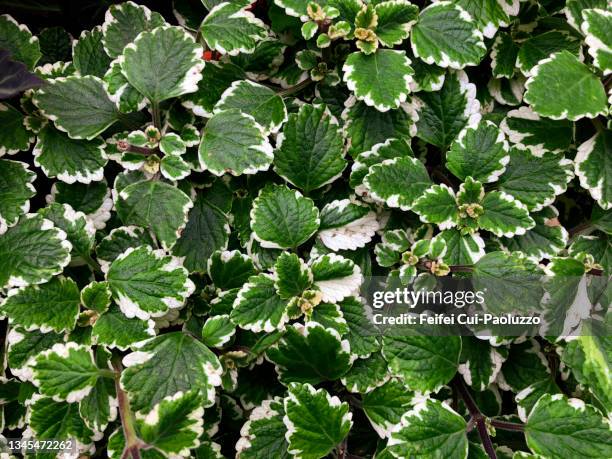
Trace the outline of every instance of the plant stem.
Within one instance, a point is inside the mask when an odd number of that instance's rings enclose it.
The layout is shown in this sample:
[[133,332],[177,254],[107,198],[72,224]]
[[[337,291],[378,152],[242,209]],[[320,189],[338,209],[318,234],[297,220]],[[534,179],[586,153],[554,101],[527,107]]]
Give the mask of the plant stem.
[[277,94],[281,96],[281,97],[285,97],[293,94],[300,91],[305,88],[312,83],[312,79],[308,78],[294,86],[284,89],[278,91]]
[[490,419],[490,424],[494,427],[504,430],[515,431],[524,431],[524,425],[522,424],[511,422],[492,419],[491,421]]
[[489,435],[486,424],[487,420],[476,404],[460,376],[456,376],[453,382],[453,387],[455,387],[462,398],[471,416],[470,423],[475,423],[478,432],[485,450],[490,459],[497,459],[496,453]]
[[116,379],[116,377],[117,373],[115,371],[106,369],[100,369],[99,372],[100,376],[111,379]]
[[131,455],[133,459],[140,459],[140,450],[142,443],[138,437],[135,428],[133,415],[131,409],[129,400],[126,394],[121,387],[120,382],[120,378],[122,367],[118,356],[117,358],[113,358],[112,364],[115,371],[114,377],[120,416],[125,440],[125,447],[121,457],[123,459],[127,459]]
[[578,225],[572,228],[568,231],[571,238],[583,232],[587,231],[591,229],[592,225],[590,221],[589,221]]
[[159,130],[161,131],[162,128],[161,123],[161,116],[160,112],[159,103],[158,102],[154,102],[153,104],[152,102],[152,114],[154,126]]
[[83,255],[83,259],[87,265],[91,267],[96,273],[101,274],[103,273],[101,266],[98,262],[89,255],[85,255],[84,257]]

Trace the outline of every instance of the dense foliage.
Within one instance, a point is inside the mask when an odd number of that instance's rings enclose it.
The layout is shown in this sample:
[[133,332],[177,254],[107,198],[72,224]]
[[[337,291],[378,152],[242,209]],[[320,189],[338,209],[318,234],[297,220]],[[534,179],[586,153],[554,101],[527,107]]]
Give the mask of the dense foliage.
[[[612,13],[607,0],[460,0],[429,2],[362,0],[174,0],[174,18],[130,2],[110,6],[101,24],[73,39],[61,26],[32,31],[8,15],[0,16],[0,328],[6,337],[0,388],[2,438],[78,440],[72,457],[322,458],[612,458],[610,361],[612,350],[608,330],[568,335],[551,329],[548,337],[376,335],[360,288],[373,275],[408,283],[451,276],[497,279],[526,275],[543,280],[519,287],[557,316],[571,316],[575,303],[588,296],[600,320],[590,326],[607,327],[612,263],[612,134],[609,117],[612,68]],[[503,290],[497,301],[512,302],[516,292]]]

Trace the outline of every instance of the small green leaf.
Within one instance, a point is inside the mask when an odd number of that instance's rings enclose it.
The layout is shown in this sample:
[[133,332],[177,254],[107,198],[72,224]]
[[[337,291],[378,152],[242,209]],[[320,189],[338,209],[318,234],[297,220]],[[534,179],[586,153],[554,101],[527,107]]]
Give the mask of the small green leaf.
[[85,446],[93,447],[93,443],[95,436],[94,432],[88,428],[79,414],[79,405],[75,403],[58,402],[49,397],[43,397],[34,401],[31,407],[30,417],[29,415],[31,429],[36,438],[40,440],[67,440],[75,438]]
[[260,274],[250,278],[248,282],[243,285],[235,299],[230,317],[232,321],[244,329],[252,331],[256,333],[262,331],[271,332],[277,329],[283,329],[285,324],[289,319],[286,311],[287,307],[287,300],[284,300],[277,294],[273,277],[267,274]]
[[389,380],[390,376],[388,373],[387,364],[379,351],[366,358],[361,358],[356,360],[349,371],[340,379],[349,392],[356,392],[364,394],[369,392],[382,385]]
[[292,184],[306,192],[319,188],[332,182],[338,178],[346,166],[342,136],[336,119],[332,117],[325,105],[316,106],[308,105],[302,105],[297,114],[291,114],[289,118],[277,140],[277,147],[274,154],[274,168],[276,173]]
[[202,337],[203,341],[207,346],[220,348],[227,344],[236,331],[234,324],[230,320],[230,316],[225,314],[207,318],[202,330]]
[[0,158],[6,154],[12,155],[21,151],[29,150],[30,145],[34,140],[32,133],[27,130],[24,124],[25,119],[23,114],[12,106],[8,104],[0,103],[0,122],[3,127],[0,131]]
[[500,371],[507,354],[504,348],[495,348],[484,341],[478,338],[471,336],[464,336],[462,339],[462,345],[460,363],[458,370],[467,384],[472,387],[475,391],[482,392],[491,384],[495,381]]
[[208,261],[208,273],[217,289],[226,290],[242,287],[243,285],[251,276],[256,274],[256,270],[253,263],[252,259],[238,251],[219,251],[214,253]]
[[413,394],[406,390],[406,387],[396,379],[392,379],[379,387],[375,388],[362,396],[362,407],[372,426],[377,433],[381,438],[389,438],[394,427],[399,424],[403,414],[410,410],[411,405],[413,401]]
[[495,78],[512,78],[515,73],[515,64],[519,49],[518,45],[514,42],[513,38],[509,33],[501,32],[496,35],[491,51],[491,65],[492,73]]
[[530,76],[533,68],[542,60],[557,52],[566,50],[577,57],[580,55],[581,42],[574,36],[564,31],[559,31],[553,30],[537,35],[531,37],[522,43],[519,51],[517,57],[516,65],[525,76]]
[[355,250],[364,246],[371,241],[380,226],[376,213],[368,207],[352,202],[348,199],[333,201],[325,206],[321,212],[321,223],[318,236],[321,241],[328,248],[335,251],[340,250]]
[[106,54],[103,44],[103,34],[101,26],[97,26],[90,31],[84,29],[79,38],[74,44],[72,49],[73,63],[76,69],[82,76],[91,75],[103,78],[110,65],[111,61],[110,57]]
[[289,394],[285,401],[285,410],[286,414],[283,420],[287,428],[288,452],[300,458],[307,459],[317,459],[328,455],[330,451],[346,437],[352,425],[352,415],[346,402],[341,403],[338,397],[331,396],[323,389],[317,390],[309,384],[295,384],[290,385]]
[[260,171],[267,170],[273,159],[272,147],[266,135],[263,127],[257,123],[253,117],[236,109],[230,109],[216,114],[207,122],[199,149],[199,156],[201,167],[218,176],[228,173],[236,176],[244,174],[255,174]]
[[445,241],[447,250],[443,257],[443,261],[450,265],[458,265],[473,264],[485,255],[485,243],[481,236],[477,233],[469,234],[461,234],[461,231],[457,229],[449,229],[439,233],[436,237]]
[[32,183],[36,180],[36,174],[28,169],[28,165],[22,162],[7,160],[0,160],[0,234],[5,233],[9,226],[14,226],[17,222],[20,216],[29,211],[30,205],[30,199],[37,193]]
[[459,218],[459,213],[455,193],[451,188],[444,184],[434,185],[424,191],[422,195],[415,201],[412,210],[419,215],[422,222],[437,224],[441,230],[449,229],[457,225]]
[[372,54],[365,54],[361,52],[356,52],[349,55],[343,67],[344,74],[343,78],[349,88],[359,100],[363,100],[368,106],[372,106],[382,112],[397,108],[405,101],[410,90],[411,76],[414,72],[410,65],[411,61],[406,56],[405,51],[387,50],[381,49]]
[[175,257],[166,256],[162,250],[153,251],[149,246],[143,246],[136,249],[130,248],[112,262],[106,275],[107,282],[114,298],[124,314],[129,318],[136,317],[142,320],[162,316],[172,309],[181,308],[184,304],[187,297],[191,295],[195,288],[194,284],[189,280],[187,271]]
[[375,7],[375,12],[378,18],[378,23],[376,27],[376,35],[381,43],[386,47],[392,48],[393,46],[401,44],[408,36],[413,25],[416,23],[418,15],[418,7],[405,0],[389,1],[379,2]]
[[530,217],[528,209],[523,203],[512,196],[502,191],[494,191],[486,194],[482,201],[483,213],[478,219],[478,224],[480,228],[487,230],[498,236],[511,237],[515,235],[521,235],[535,226],[534,220]]
[[276,261],[275,266],[275,272],[276,276],[275,285],[276,290],[279,296],[284,299],[288,299],[292,297],[299,296],[308,288],[312,285],[313,279],[313,275],[309,267],[295,254],[291,254],[287,252],[283,252]]
[[80,77],[76,76],[63,77],[50,80],[48,84],[36,92],[33,101],[47,118],[51,119],[59,130],[66,132],[72,139],[93,139],[103,132],[118,120],[118,111],[105,89],[102,81],[97,77],[89,75]]
[[245,459],[259,459],[263,455],[273,455],[274,458],[281,459],[290,459],[287,450],[288,445],[284,434],[288,431],[283,422],[283,418],[285,414],[283,399],[276,397],[277,398],[264,400],[261,405],[253,409],[247,421],[241,430],[241,437],[236,444],[236,450],[240,458]]
[[251,228],[256,239],[266,248],[290,248],[297,247],[309,239],[316,231],[320,225],[319,212],[312,200],[303,196],[298,191],[292,190],[285,186],[274,185],[264,188],[254,202],[251,212]]
[[136,317],[132,318],[128,318],[117,305],[112,304],[109,309],[100,316],[96,321],[92,330],[92,338],[98,345],[102,345],[111,348],[116,348],[120,350],[127,350],[130,346],[155,336],[154,323],[152,319],[146,320],[142,320]]
[[609,75],[612,71],[612,43],[610,40],[610,30],[612,27],[612,12],[601,9],[587,9],[582,11],[584,20],[581,26],[581,30],[586,36],[585,43],[588,47],[588,52],[593,58],[593,64],[598,68],[603,71],[604,75]]
[[593,118],[599,115],[605,115],[608,111],[606,93],[600,80],[586,65],[579,61],[577,57],[567,51],[561,51],[546,59],[541,60],[531,71],[532,75],[526,83],[525,101],[530,104],[533,110],[540,115],[554,119],[566,119],[575,121],[584,117]]

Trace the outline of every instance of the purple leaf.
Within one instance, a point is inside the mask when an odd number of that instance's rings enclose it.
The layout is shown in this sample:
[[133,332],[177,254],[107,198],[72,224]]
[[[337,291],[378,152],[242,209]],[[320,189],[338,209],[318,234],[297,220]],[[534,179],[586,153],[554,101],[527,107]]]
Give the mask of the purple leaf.
[[42,86],[46,82],[30,72],[25,64],[12,60],[10,52],[6,50],[0,50],[0,100],[10,98],[28,89]]

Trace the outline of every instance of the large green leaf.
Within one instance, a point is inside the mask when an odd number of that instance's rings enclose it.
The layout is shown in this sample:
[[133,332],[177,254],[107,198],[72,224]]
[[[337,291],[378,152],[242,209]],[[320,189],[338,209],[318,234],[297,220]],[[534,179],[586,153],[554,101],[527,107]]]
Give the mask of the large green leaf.
[[319,188],[334,181],[342,172],[346,165],[343,142],[337,121],[331,115],[325,105],[316,106],[308,105],[303,105],[297,114],[291,114],[277,141],[277,146],[274,156],[274,169],[282,177],[292,184],[306,192]]
[[583,17],[585,21],[581,24],[581,29],[586,36],[585,42],[588,47],[588,52],[593,58],[593,64],[598,68],[603,71],[604,75],[609,75],[612,71],[612,38],[610,31],[612,28],[612,11],[601,9],[588,9],[583,11]]
[[612,434],[610,424],[601,414],[598,410],[578,399],[569,399],[562,395],[544,395],[536,404],[528,418],[525,427],[525,433],[528,446],[535,452],[544,456],[565,459],[574,458],[578,456],[595,458],[610,457],[612,453]]
[[215,175],[220,176],[228,173],[233,175],[252,174],[267,170],[273,159],[272,147],[267,137],[264,129],[252,116],[235,109],[229,109],[216,114],[207,122],[199,148],[199,157],[201,166]]
[[142,320],[162,316],[172,309],[181,308],[184,304],[187,297],[191,295],[195,288],[194,284],[189,280],[187,271],[175,257],[166,256],[162,250],[154,251],[148,246],[143,246],[135,249],[129,248],[112,262],[106,275],[107,282],[114,298],[124,314],[129,318],[136,317]]
[[245,10],[246,5],[239,2],[223,2],[215,6],[205,18],[199,30],[209,47],[223,54],[236,55],[240,53],[253,53],[259,41],[267,37],[267,30],[265,24],[250,12]]
[[387,50],[381,49],[372,54],[367,54],[360,52],[356,52],[349,55],[343,67],[344,75],[343,79],[358,99],[382,112],[397,108],[405,101],[410,90],[409,86],[412,80],[411,76],[414,72],[410,65],[411,61],[406,56],[405,51]]
[[285,186],[274,185],[263,189],[253,203],[253,207],[251,211],[251,227],[255,237],[266,248],[292,248],[297,247],[309,239],[316,231],[320,225],[319,212],[312,200],[301,195],[298,191],[292,190]]
[[34,97],[34,102],[47,117],[52,120],[57,128],[65,132],[73,139],[92,139],[99,135],[118,120],[118,109],[110,99],[102,81],[97,77],[89,75],[80,77],[76,76],[63,77],[50,80],[48,84],[37,91]]
[[465,67],[478,65],[486,51],[482,34],[470,15],[457,4],[446,1],[431,4],[421,12],[417,24],[413,27],[411,37],[412,49],[415,55],[427,63],[450,68],[460,69]]
[[595,135],[587,141],[580,145],[575,160],[575,171],[580,180],[581,186],[589,191],[593,199],[604,209],[608,209],[612,208],[612,131],[606,130]]
[[0,279],[0,288],[25,286],[32,284],[40,284],[46,282],[54,276],[62,272],[63,268],[70,262],[70,252],[73,246],[66,239],[66,233],[54,227],[52,223],[39,215],[28,214],[20,218],[16,225],[10,228],[5,234],[0,237]]
[[[150,32],[144,32],[139,35],[134,42],[126,46],[120,59],[121,68],[129,83],[148,99],[154,105],[162,101],[188,93],[196,92],[198,83],[202,77],[201,72],[204,66],[202,56],[203,50],[186,31],[179,27],[164,26],[157,28]],[[155,78],[150,77],[155,74]]]
[[215,355],[203,344],[188,334],[180,332],[173,332],[156,337],[138,346],[136,351],[124,357],[123,362],[126,367],[121,376],[121,385],[130,395],[132,406],[135,411],[149,411],[164,398],[174,395],[178,392],[199,391],[204,399],[202,403],[206,407],[211,406],[215,399],[215,386],[221,385],[221,365]]
[[399,458],[410,457],[434,458],[437,457],[468,458],[468,444],[466,432],[466,421],[444,402],[431,399],[426,399],[404,414],[396,430],[391,434],[391,438],[388,444],[390,453]]
[[608,111],[606,93],[600,80],[585,64],[579,61],[577,57],[567,51],[560,51],[541,61],[531,71],[532,75],[526,83],[526,91],[523,99],[540,115],[554,119],[568,119],[574,121],[584,117],[593,118],[599,115],[605,115]]
[[285,416],[283,420],[287,428],[288,452],[303,459],[317,459],[325,456],[346,437],[352,425],[352,414],[349,410],[348,402],[341,403],[338,397],[330,396],[328,392],[323,389],[317,390],[309,384],[300,384],[294,383],[289,386],[289,394],[285,401]]
[[0,157],[6,154],[14,154],[29,149],[30,144],[34,139],[32,133],[27,130],[24,124],[25,119],[23,114],[12,106],[8,104],[0,103],[0,122],[3,127],[0,131]]
[[149,228],[164,248],[170,248],[175,244],[188,220],[188,212],[193,206],[191,199],[184,193],[175,187],[157,180],[135,182],[122,189],[115,204],[119,218],[127,225],[135,225]]

